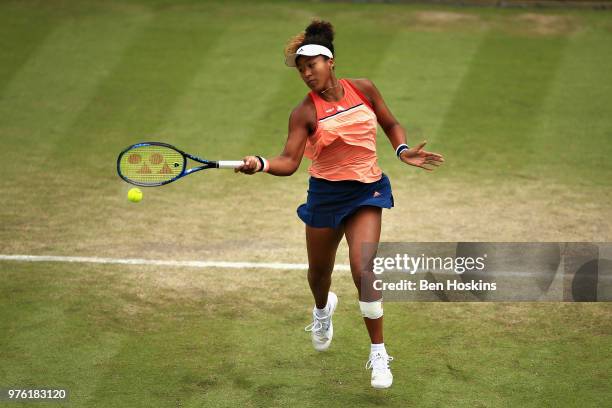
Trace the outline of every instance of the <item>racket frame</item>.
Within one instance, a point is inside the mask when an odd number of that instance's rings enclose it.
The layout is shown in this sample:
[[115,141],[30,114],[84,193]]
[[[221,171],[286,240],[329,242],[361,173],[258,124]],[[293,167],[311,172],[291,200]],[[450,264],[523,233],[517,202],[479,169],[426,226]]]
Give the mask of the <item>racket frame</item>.
[[[175,181],[183,177],[201,170],[213,168],[236,168],[239,162],[235,161],[212,161],[203,159],[185,152],[169,144],[161,142],[141,142],[129,146],[120,153],[117,160],[117,173],[123,180],[131,184],[143,187],[158,187]],[[131,150],[142,146],[159,146],[169,148],[181,154],[183,158],[183,169],[181,173],[169,180],[153,184],[151,183],[142,183],[129,179],[122,174],[120,170],[120,165],[122,157]],[[187,169],[187,159],[190,159],[196,162],[202,163],[203,165]]]

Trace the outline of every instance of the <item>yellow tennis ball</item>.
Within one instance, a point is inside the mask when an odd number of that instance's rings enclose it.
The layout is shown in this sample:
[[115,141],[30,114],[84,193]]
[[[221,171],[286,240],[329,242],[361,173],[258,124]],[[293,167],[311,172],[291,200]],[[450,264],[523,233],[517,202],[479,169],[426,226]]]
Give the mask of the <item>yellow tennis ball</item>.
[[142,201],[143,195],[142,191],[138,188],[131,188],[128,192],[128,200],[135,203]]

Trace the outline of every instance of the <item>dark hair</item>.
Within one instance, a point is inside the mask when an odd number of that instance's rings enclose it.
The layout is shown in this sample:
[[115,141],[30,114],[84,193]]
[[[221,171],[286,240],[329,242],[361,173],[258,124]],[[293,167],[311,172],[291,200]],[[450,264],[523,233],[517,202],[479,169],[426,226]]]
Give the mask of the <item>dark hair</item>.
[[290,39],[287,44],[285,50],[285,56],[295,53],[301,46],[309,44],[318,44],[327,47],[335,57],[334,45],[333,47],[334,33],[333,25],[329,22],[320,20],[313,20],[308,26],[304,32],[298,34]]
[[305,37],[303,43],[300,45],[312,44],[316,44],[324,46],[328,48],[335,56],[333,43],[334,37],[334,30],[332,24],[329,22],[318,20],[313,20],[310,24],[305,31]]

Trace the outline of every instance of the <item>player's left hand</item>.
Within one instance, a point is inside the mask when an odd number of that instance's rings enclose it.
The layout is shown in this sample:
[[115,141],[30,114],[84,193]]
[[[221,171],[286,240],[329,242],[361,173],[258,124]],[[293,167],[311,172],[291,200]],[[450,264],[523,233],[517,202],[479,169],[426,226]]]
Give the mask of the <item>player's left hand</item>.
[[423,150],[423,148],[427,142],[425,141],[416,146],[405,150],[400,155],[400,159],[405,163],[414,166],[422,168],[428,171],[432,171],[436,167],[441,165],[444,161],[443,155]]

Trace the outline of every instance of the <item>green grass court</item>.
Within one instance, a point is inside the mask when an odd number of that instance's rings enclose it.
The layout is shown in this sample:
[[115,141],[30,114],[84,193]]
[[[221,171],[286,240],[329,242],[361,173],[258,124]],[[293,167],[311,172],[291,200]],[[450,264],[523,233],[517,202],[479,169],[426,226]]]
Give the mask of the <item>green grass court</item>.
[[[286,141],[288,114],[308,91],[296,72],[283,66],[283,44],[316,16],[332,21],[336,30],[337,76],[372,78],[408,134],[409,144],[428,139],[428,149],[445,154],[446,164],[431,175],[400,163],[380,128],[378,140],[379,163],[392,182],[396,207],[384,213],[381,241],[612,241],[612,114],[612,19],[609,11],[474,8],[415,5],[300,2],[110,1],[0,1],[0,136],[3,154],[0,183],[0,254],[53,255],[151,259],[307,263],[303,226],[294,209],[306,199],[308,159],[291,178],[237,175],[227,170],[194,175],[164,187],[144,190],[144,201],[135,205],[125,199],[129,186],[117,177],[114,163],[119,150],[141,140],[162,140],[210,159],[237,160],[248,154],[277,155]],[[209,269],[0,261],[0,386],[63,386],[72,392],[68,404],[35,403],[31,406],[116,407],[352,406],[437,407],[603,407],[611,400],[612,309],[608,303],[389,303],[385,309],[385,342],[392,357],[395,380],[391,390],[370,390],[366,363],[369,344],[348,272],[335,272],[333,286],[340,298],[334,343],[327,354],[315,354],[303,327],[309,323],[312,302],[304,271]],[[342,242],[336,262],[348,264],[347,246]]]

